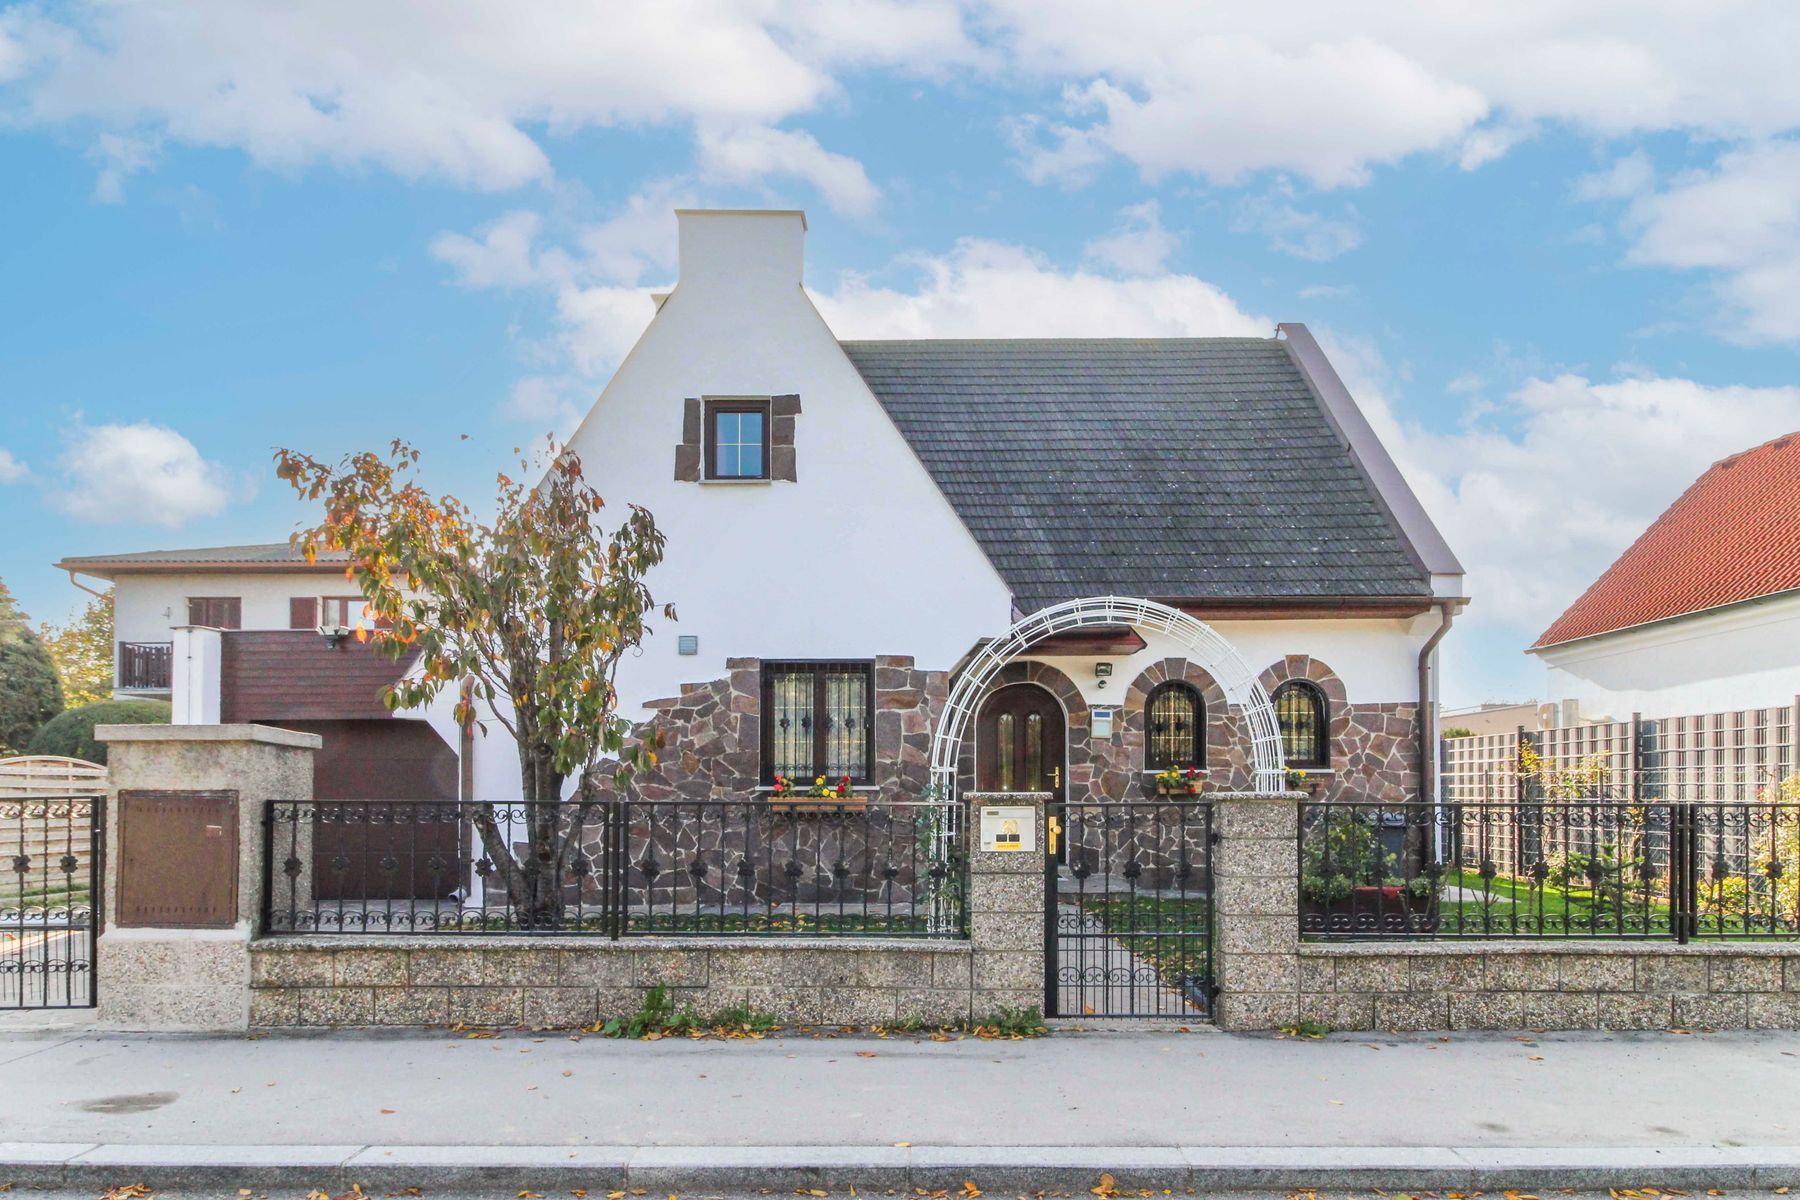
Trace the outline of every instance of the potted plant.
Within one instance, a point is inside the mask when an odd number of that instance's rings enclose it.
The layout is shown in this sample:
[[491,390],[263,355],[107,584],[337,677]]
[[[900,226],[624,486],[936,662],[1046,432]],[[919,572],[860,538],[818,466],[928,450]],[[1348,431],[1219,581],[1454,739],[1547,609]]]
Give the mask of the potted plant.
[[797,789],[793,779],[778,773],[771,791],[771,799],[780,803],[783,811],[813,810],[844,811],[862,807],[862,803],[854,794],[850,777],[844,774],[834,782],[820,775],[803,791]]
[[1155,788],[1158,795],[1169,796],[1198,795],[1204,783],[1204,775],[1198,767],[1170,767],[1158,773],[1154,778]]
[[1286,770],[1286,785],[1290,791],[1304,791],[1316,794],[1325,783],[1325,776],[1321,773],[1294,768]]

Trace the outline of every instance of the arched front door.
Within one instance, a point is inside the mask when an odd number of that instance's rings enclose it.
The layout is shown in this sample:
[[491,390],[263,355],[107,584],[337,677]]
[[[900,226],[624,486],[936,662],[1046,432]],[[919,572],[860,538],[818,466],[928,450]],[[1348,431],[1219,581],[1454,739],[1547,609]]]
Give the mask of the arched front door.
[[979,791],[1002,792],[1050,792],[1061,798],[1066,768],[1066,733],[1063,713],[1055,696],[1037,684],[1023,683],[1006,686],[994,691],[981,708],[976,731],[976,784]]

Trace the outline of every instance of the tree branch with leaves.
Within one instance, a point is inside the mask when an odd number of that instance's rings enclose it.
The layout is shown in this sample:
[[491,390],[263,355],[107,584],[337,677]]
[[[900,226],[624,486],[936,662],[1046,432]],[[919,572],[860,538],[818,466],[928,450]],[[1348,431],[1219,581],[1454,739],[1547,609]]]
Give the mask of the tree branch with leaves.
[[[472,803],[472,819],[522,924],[552,928],[564,920],[560,886],[591,808],[606,794],[627,789],[636,770],[654,765],[659,743],[631,740],[630,723],[618,715],[618,663],[651,632],[645,618],[657,610],[644,578],[662,559],[665,539],[648,511],[633,504],[619,527],[603,534],[599,522],[606,503],[585,478],[576,453],[551,444],[541,464],[521,461],[522,474],[544,471],[536,487],[499,475],[496,516],[485,522],[453,495],[433,496],[417,480],[420,452],[397,439],[385,455],[366,451],[329,464],[287,449],[275,452],[276,473],[304,499],[324,504],[323,521],[294,538],[309,563],[324,549],[346,554],[345,574],[368,602],[355,634],[400,657],[417,650],[417,666],[383,694],[389,709],[420,709],[448,687],[457,688],[456,719],[486,732],[490,721],[512,735],[518,750],[526,842],[522,853],[509,843],[491,803]],[[562,804],[565,785],[577,781],[570,804]]]

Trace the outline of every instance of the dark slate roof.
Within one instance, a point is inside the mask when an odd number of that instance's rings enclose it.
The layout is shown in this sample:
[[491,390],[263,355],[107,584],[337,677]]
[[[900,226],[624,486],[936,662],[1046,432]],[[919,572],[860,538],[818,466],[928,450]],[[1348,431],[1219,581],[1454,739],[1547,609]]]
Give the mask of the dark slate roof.
[[1168,599],[1415,597],[1429,593],[1429,581],[1282,344],[1272,338],[847,341],[843,348],[1010,587],[1022,611],[1081,596],[1114,593]]

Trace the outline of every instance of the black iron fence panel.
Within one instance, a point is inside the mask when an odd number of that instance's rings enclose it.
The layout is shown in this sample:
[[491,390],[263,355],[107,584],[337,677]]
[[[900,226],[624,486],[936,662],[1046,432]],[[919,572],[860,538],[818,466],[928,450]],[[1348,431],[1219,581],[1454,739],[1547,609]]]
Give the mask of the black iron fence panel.
[[1778,939],[1800,937],[1800,803],[1770,800],[1741,803],[1703,803],[1590,798],[1394,804],[1332,801],[1303,804],[1299,822],[1300,931],[1314,939]]
[[269,803],[266,815],[268,888],[264,925],[268,933],[537,934],[604,936],[869,936],[960,937],[966,933],[966,876],[961,828],[948,805],[935,802],[823,802],[762,798],[744,801],[618,801],[549,804],[355,800]]
[[0,1009],[55,1009],[92,1007],[97,1001],[94,966],[98,927],[104,799],[96,797],[37,797],[25,799],[0,798]]
[[1048,808],[1051,845],[1047,846],[1046,993],[1049,1014],[1070,1017],[1161,1016],[1206,1019],[1214,996],[1212,958],[1212,803],[1199,797],[1171,797],[1143,802],[1057,802]]

